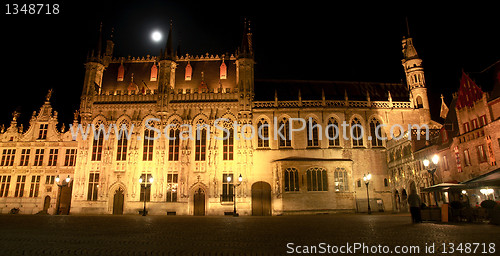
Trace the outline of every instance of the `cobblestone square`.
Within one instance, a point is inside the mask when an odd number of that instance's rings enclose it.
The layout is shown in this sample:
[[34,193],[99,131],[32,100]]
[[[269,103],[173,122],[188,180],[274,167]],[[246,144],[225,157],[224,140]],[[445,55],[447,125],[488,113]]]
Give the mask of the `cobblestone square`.
[[[436,255],[443,255],[438,247],[443,243],[485,243],[485,248],[489,255],[497,255],[500,244],[500,227],[487,224],[439,224],[433,223],[411,224],[409,215],[376,215],[342,214],[334,215],[252,217],[208,216],[204,217],[186,216],[72,216],[4,215],[0,215],[0,241],[1,255],[283,255],[292,250],[286,245],[299,246],[317,246],[321,243],[333,246],[339,246],[356,243],[363,243],[368,246],[386,246],[392,250],[395,246],[408,245],[420,246],[420,255],[424,255],[424,246],[436,243]],[[489,253],[490,243],[494,243],[495,253]],[[351,255],[363,254],[361,250]]]

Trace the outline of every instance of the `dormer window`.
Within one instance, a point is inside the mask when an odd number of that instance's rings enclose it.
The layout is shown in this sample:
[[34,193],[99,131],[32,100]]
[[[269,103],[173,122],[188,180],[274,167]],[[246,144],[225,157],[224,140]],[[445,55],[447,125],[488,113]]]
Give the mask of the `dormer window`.
[[122,62],[120,66],[118,69],[117,81],[119,81],[119,82],[124,80],[124,67]]
[[151,70],[150,81],[157,81],[157,74],[158,72],[156,64],[153,64],[152,68],[151,66]]
[[227,77],[227,67],[223,61],[220,67],[220,79],[226,79]]
[[192,75],[192,68],[189,62],[188,62],[185,69],[185,80],[187,81],[191,81]]
[[47,137],[48,124],[40,124],[39,129],[39,135],[38,139],[46,139]]

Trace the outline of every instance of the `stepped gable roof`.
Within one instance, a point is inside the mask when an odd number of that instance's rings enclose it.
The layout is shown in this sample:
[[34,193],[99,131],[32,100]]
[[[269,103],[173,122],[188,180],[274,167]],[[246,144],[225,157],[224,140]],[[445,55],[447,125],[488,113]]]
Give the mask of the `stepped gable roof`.
[[270,101],[274,100],[275,90],[277,93],[278,100],[298,100],[298,92],[300,88],[302,100],[322,100],[322,90],[324,90],[326,100],[345,100],[346,93],[349,100],[355,100],[366,101],[368,92],[371,101],[388,101],[389,91],[393,101],[409,101],[409,95],[407,87],[400,83],[359,82],[339,81],[322,81],[300,80],[255,80],[255,101]]

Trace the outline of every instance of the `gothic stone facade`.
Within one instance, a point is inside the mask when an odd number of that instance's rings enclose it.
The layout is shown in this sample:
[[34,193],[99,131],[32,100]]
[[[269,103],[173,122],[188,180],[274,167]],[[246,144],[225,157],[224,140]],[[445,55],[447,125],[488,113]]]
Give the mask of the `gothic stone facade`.
[[[169,38],[165,52],[156,57],[126,58],[112,56],[114,43],[108,40],[105,52],[88,58],[78,119],[72,125],[98,127],[102,124],[109,132],[104,139],[91,133],[85,138],[80,132],[73,142],[69,137],[66,143],[77,146],[77,159],[72,176],[71,214],[136,214],[143,209],[145,200],[149,214],[208,215],[221,215],[232,211],[235,204],[240,215],[269,215],[332,212],[350,212],[366,210],[366,188],[362,180],[364,174],[370,173],[373,177],[368,187],[373,210],[392,210],[391,191],[387,183],[386,141],[376,140],[373,128],[378,124],[384,124],[380,135],[389,135],[391,126],[398,123],[405,130],[408,124],[437,125],[430,118],[422,66],[410,39],[403,39],[404,67],[409,85],[382,83],[255,80],[251,33],[246,32],[239,52],[230,55],[174,56]],[[281,126],[294,118],[311,119],[311,125],[321,125],[322,129],[308,137],[307,129],[287,134],[282,139],[275,136]],[[365,132],[353,140],[348,127],[345,132],[340,124],[361,125]],[[113,124],[131,130],[130,139],[125,139],[115,131],[107,129]],[[332,135],[336,132],[324,128],[329,124],[338,124],[339,140],[327,139],[325,135]],[[260,127],[271,139],[249,138],[252,130],[257,131]],[[189,125],[196,127],[197,123],[207,125],[198,133],[194,128],[189,138]],[[214,126],[214,121],[220,119],[218,125],[230,129],[228,134]],[[296,130],[304,124],[297,121],[290,124]],[[162,131],[158,139],[150,140],[145,137],[155,137],[157,131]],[[225,135],[230,135],[228,140],[216,140]],[[178,138],[169,141],[165,135]],[[239,126],[231,126],[235,121]]]

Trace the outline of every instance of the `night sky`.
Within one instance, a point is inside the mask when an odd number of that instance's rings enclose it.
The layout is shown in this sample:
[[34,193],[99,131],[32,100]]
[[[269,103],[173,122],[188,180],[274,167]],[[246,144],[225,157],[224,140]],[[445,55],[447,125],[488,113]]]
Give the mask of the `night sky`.
[[[49,88],[53,88],[52,106],[59,112],[59,120],[67,124],[72,121],[72,112],[78,108],[84,77],[84,62],[89,51],[96,48],[99,24],[102,20],[104,40],[109,38],[112,26],[114,28],[115,56],[136,56],[157,55],[165,45],[170,18],[173,20],[174,50],[180,44],[181,53],[195,55],[208,53],[215,54],[233,53],[240,44],[245,16],[251,20],[256,66],[256,78],[277,79],[365,81],[386,82],[401,82],[404,77],[401,61],[401,39],[407,32],[404,17],[408,17],[410,32],[418,53],[423,60],[433,119],[439,122],[440,93],[444,94],[447,103],[451,102],[451,93],[458,89],[461,71],[479,72],[500,59],[500,16],[497,8],[490,6],[453,5],[444,7],[433,6],[394,6],[377,3],[371,6],[359,3],[350,6],[333,4],[328,5],[305,2],[274,4],[244,1],[245,5],[235,5],[236,1],[205,1],[201,3],[182,1],[138,1],[131,3],[124,1],[52,1],[60,4],[60,15],[5,15],[6,7],[1,5],[2,71],[1,81],[2,93],[0,122],[8,126],[11,119],[11,113],[17,108],[26,127],[32,112],[39,109]],[[162,42],[154,43],[149,37],[154,29],[162,31],[164,35]],[[487,91],[490,85],[478,84]]]

